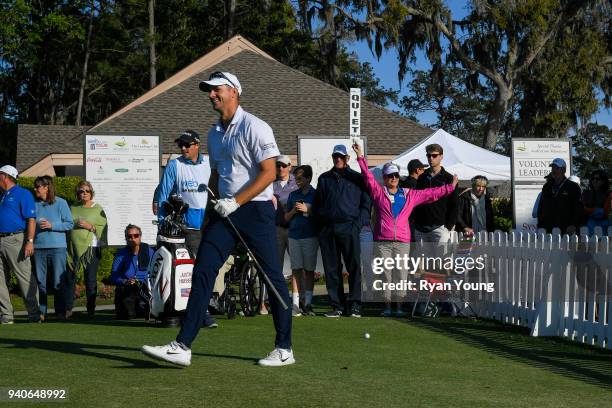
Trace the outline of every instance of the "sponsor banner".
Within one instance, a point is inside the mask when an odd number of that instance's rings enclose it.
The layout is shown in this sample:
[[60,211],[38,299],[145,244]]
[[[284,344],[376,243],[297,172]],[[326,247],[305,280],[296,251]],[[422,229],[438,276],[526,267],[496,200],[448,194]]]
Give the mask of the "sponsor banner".
[[108,239],[109,245],[117,246],[125,245],[124,228],[131,223],[141,227],[143,235],[143,242],[152,243],[156,242],[157,227],[151,223],[156,218],[152,213],[151,205],[155,189],[159,183],[161,162],[159,136],[85,135],[85,169],[86,179],[91,182],[95,191],[95,199],[104,209],[108,219]]
[[521,139],[513,138],[512,143],[512,186],[514,221],[517,230],[523,232],[535,232],[537,228],[537,219],[532,214],[537,197],[545,183],[545,178],[550,172],[549,166],[553,159],[558,157],[564,159],[568,166],[566,176],[569,177],[571,173],[571,148],[569,140],[563,139]]

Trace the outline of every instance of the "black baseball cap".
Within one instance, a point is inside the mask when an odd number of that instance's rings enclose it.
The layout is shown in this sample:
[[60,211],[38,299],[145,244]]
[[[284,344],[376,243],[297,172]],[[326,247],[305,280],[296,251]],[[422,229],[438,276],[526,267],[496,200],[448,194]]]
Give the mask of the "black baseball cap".
[[200,138],[199,134],[195,131],[191,130],[186,130],[178,137],[180,138],[175,139],[175,143],[186,143],[188,144],[193,143],[200,143]]
[[415,171],[419,168],[426,168],[430,166],[423,164],[420,160],[416,159],[412,159],[414,160],[409,161],[407,168],[409,173],[413,173]]

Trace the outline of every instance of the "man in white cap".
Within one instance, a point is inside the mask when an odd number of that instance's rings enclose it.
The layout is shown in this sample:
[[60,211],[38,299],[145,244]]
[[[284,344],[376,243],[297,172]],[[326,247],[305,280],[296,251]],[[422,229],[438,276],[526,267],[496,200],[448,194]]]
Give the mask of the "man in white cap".
[[[371,201],[361,174],[349,168],[348,163],[350,158],[345,145],[340,144],[335,146],[332,152],[333,168],[319,176],[312,208],[312,212],[319,229],[319,242],[325,274],[326,285],[332,308],[325,316],[335,318],[347,314],[353,317],[361,317],[361,261],[360,232],[363,226],[370,224]],[[345,301],[340,253],[345,262],[349,277],[349,298]]]
[[[280,267],[276,245],[270,245],[276,238],[272,183],[276,178],[276,159],[280,154],[271,128],[266,122],[243,110],[239,103],[242,89],[237,77],[229,72],[214,72],[209,76],[209,80],[200,82],[200,89],[207,93],[214,110],[219,113],[219,122],[208,132],[208,148],[211,167],[211,179],[209,186],[219,198],[216,203],[208,225],[204,229],[193,274],[191,291],[182,327],[175,341],[163,346],[143,346],[142,350],[146,355],[184,367],[191,364],[191,347],[200,329],[212,293],[216,275],[239,239],[225,219],[229,217],[259,261],[264,271],[286,304],[290,304],[288,290]],[[274,295],[269,297],[276,331],[275,348],[269,355],[258,362],[261,366],[282,366],[295,363],[291,341],[291,329],[292,317],[290,309],[284,310]]]
[[548,180],[542,188],[541,196],[537,211],[538,224],[538,228],[543,228],[550,234],[553,228],[559,228],[562,234],[575,234],[580,226],[583,209],[580,187],[574,182],[567,179],[565,175],[567,166],[565,161],[560,158],[556,158],[550,163],[551,171]]
[[27,309],[30,322],[41,322],[41,315],[39,306],[37,282],[32,272],[30,257],[34,254],[34,242],[36,226],[36,215],[35,204],[32,194],[27,190],[16,184],[18,175],[17,169],[9,165],[0,167],[0,324],[13,324],[13,310],[6,282],[6,274],[12,270],[15,274]]

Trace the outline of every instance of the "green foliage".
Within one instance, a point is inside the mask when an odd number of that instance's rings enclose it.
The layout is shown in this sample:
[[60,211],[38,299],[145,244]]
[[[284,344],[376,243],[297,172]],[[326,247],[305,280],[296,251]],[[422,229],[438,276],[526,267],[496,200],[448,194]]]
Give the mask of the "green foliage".
[[500,230],[508,232],[512,229],[513,225],[512,216],[513,218],[512,209],[512,201],[508,198],[493,198],[492,201],[492,205],[494,216],[494,227],[496,230]]
[[440,75],[436,80],[432,80],[430,72],[421,70],[410,70],[411,81],[407,84],[410,95],[402,98],[400,105],[406,115],[410,117],[416,117],[418,113],[433,110],[438,114],[437,121],[428,125],[437,128],[441,128],[456,136],[473,144],[480,145],[486,119],[486,108],[487,100],[491,98],[486,93],[491,91],[480,87],[471,91],[466,85],[465,78],[468,74],[464,69],[457,67],[445,67],[440,70]]
[[559,137],[566,136],[571,128],[575,128],[581,123],[587,123],[599,108],[597,88],[602,86],[606,76],[606,65],[602,64],[609,52],[605,32],[598,27],[598,16],[588,13],[584,18],[575,21],[563,29],[545,50],[543,57],[538,59],[522,77],[520,82],[521,94],[518,125],[514,133],[515,137]]
[[612,174],[612,129],[604,125],[593,124],[589,124],[572,137],[572,146],[576,153],[573,160],[572,164],[579,176],[584,180],[588,178],[591,172],[597,169],[601,169],[608,175]]
[[97,273],[97,278],[98,282],[108,282],[111,272],[112,265],[115,253],[117,252],[117,248],[105,247],[102,251],[102,256]]
[[513,223],[512,218],[496,216],[494,216],[494,229],[503,231],[508,232],[513,228]]
[[423,108],[436,109],[438,121],[435,125],[460,134],[464,139],[473,141],[479,137],[483,145],[490,149],[506,149],[510,137],[566,137],[570,129],[588,121],[599,108],[598,90],[608,104],[611,84],[609,26],[610,5],[599,1],[533,0],[511,1],[471,1],[466,4],[467,15],[461,19],[454,18],[448,0],[414,0],[402,2],[374,1],[300,1],[301,14],[311,21],[318,17],[321,26],[320,31],[334,34],[331,41],[338,43],[345,39],[367,39],[372,51],[380,57],[383,48],[396,48],[399,60],[398,75],[401,81],[407,73],[416,72],[410,68],[421,51],[431,64],[428,74],[418,71],[409,85],[412,94],[401,102],[408,116],[413,117]]

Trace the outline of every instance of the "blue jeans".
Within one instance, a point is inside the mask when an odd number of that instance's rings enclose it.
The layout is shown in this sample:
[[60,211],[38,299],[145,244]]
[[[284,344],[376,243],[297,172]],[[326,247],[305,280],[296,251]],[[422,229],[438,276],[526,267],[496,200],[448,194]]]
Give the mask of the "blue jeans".
[[[193,273],[191,290],[182,327],[177,337],[177,341],[190,348],[200,329],[208,307],[214,284],[218,271],[225,262],[238,240],[233,230],[224,219],[214,213],[211,218],[210,222],[203,232]],[[230,215],[230,218],[256,257],[268,277],[287,305],[292,304],[282,272],[277,251],[276,243],[275,211],[271,201],[252,201],[243,205]],[[291,348],[291,331],[292,319],[291,308],[283,310],[276,297],[271,295],[270,301],[274,324],[276,331],[275,346],[287,349]]]
[[34,262],[39,291],[40,310],[42,314],[47,315],[47,296],[48,292],[47,285],[47,276],[49,272],[52,276],[56,313],[64,313],[66,309],[66,301],[67,297],[71,291],[67,274],[66,265],[66,248],[48,248],[46,249],[36,249],[34,253]]

